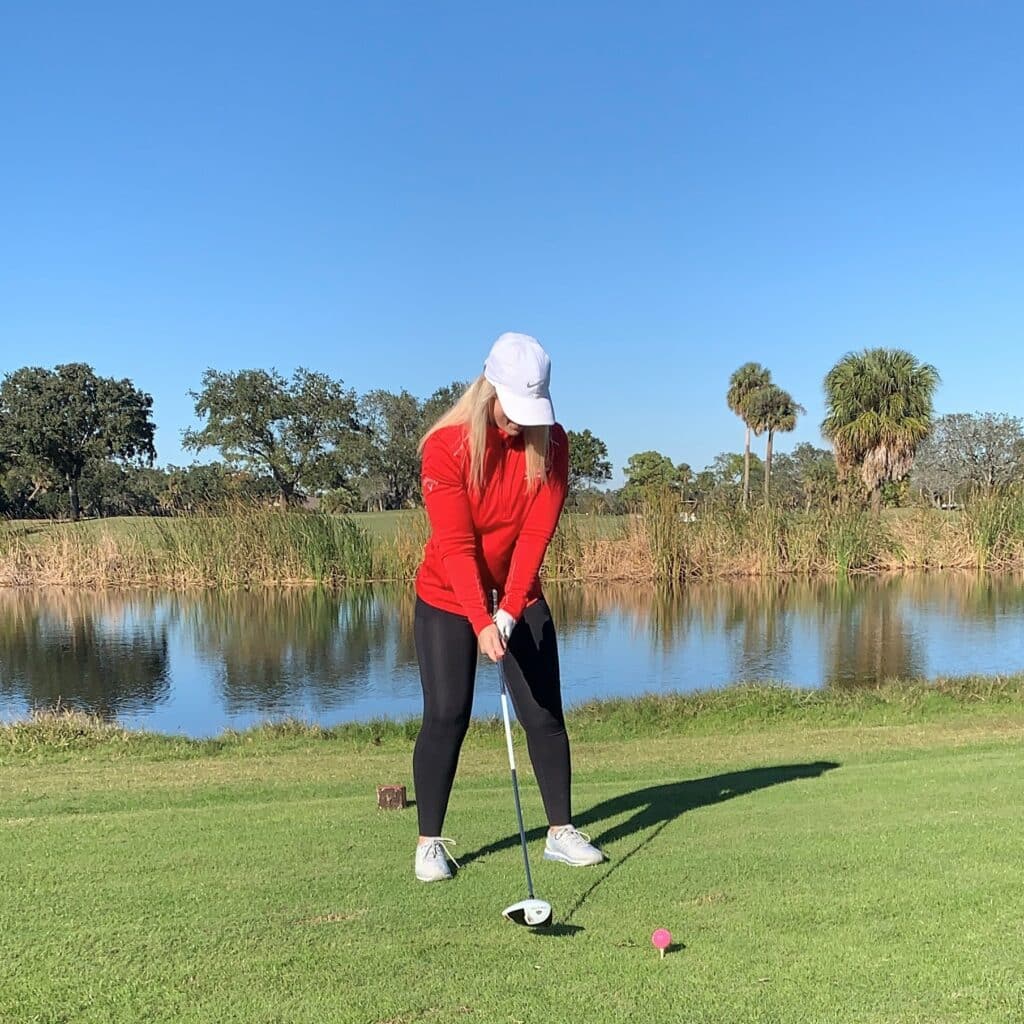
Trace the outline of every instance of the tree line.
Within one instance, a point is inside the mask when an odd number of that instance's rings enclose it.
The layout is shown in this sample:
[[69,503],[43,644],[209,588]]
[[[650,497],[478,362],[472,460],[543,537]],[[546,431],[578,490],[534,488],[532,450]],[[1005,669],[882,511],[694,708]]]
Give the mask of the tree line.
[[26,367],[8,374],[0,385],[0,513],[22,517],[68,515],[151,514],[189,512],[234,500],[297,506],[314,497],[336,511],[403,508],[419,500],[417,442],[427,426],[455,401],[466,385],[453,381],[422,401],[404,390],[397,394],[377,389],[360,397],[342,381],[301,367],[288,379],[273,370],[205,371],[199,389],[190,393],[201,427],[183,431],[182,447],[197,454],[218,451],[221,461],[157,468],[152,398],[128,380],[101,377],[87,364],[77,363],[48,368]]
[[[300,367],[289,379],[273,370],[207,371],[191,396],[200,427],[183,432],[183,447],[198,454],[216,450],[220,461],[157,468],[152,398],[128,380],[100,377],[85,363],[24,368],[9,373],[0,384],[0,514],[18,517],[181,513],[238,500],[293,506],[314,500],[329,511],[386,510],[420,504],[417,445],[422,433],[459,397],[466,383],[454,380],[425,398],[378,389],[360,396],[340,380]],[[1000,414],[954,414],[934,419],[933,400],[939,379],[936,369],[899,349],[871,349],[844,356],[824,377],[826,416],[820,430],[832,449],[801,443],[788,455],[773,452],[776,434],[793,430],[804,410],[759,362],[747,362],[730,375],[724,401],[745,425],[743,453],[723,452],[699,472],[653,449],[629,457],[621,489],[606,488],[613,472],[605,443],[589,429],[570,430],[570,503],[579,510],[614,513],[626,511],[653,489],[668,489],[692,504],[748,505],[755,495],[804,509],[855,497],[877,510],[884,501],[900,501],[914,488],[938,504],[956,504],[969,489],[1001,487],[1019,478],[1024,462],[1024,433],[1020,419]],[[751,450],[751,436],[766,438],[763,459]]]

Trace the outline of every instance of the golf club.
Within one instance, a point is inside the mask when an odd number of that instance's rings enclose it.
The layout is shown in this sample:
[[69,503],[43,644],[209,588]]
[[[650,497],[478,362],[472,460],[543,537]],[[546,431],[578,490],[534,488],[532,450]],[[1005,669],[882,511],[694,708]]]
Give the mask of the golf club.
[[[526,836],[521,807],[510,721],[508,692],[502,658],[497,663],[500,687],[500,696],[516,812],[526,877],[528,898],[505,908],[502,915],[515,923],[529,927],[546,927],[552,924],[553,911],[549,903],[535,898],[529,862]],[[497,610],[497,594],[495,590],[492,594],[492,605]]]

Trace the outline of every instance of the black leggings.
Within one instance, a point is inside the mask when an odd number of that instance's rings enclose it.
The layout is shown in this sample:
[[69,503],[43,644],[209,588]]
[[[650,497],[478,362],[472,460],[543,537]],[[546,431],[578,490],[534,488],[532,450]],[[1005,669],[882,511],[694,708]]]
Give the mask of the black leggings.
[[[424,698],[423,721],[412,760],[420,835],[440,836],[463,740],[470,721],[478,648],[477,639],[469,622],[464,616],[442,611],[417,598],[414,631]],[[503,663],[506,680],[516,714],[526,733],[528,748],[550,826],[571,823],[570,788],[571,780],[570,753],[562,706],[556,636],[548,605],[543,599],[529,606],[511,634]],[[493,681],[497,690],[497,670]]]

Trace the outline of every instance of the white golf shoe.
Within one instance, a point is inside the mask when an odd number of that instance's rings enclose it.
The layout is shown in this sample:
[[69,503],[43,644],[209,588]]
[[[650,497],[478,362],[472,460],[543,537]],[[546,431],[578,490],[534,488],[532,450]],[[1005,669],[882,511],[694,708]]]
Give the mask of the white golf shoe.
[[543,856],[545,860],[556,861],[574,866],[586,866],[598,864],[604,861],[604,854],[590,842],[590,837],[579,831],[573,825],[567,825],[557,829],[554,833],[548,832]]
[[417,844],[415,856],[415,874],[417,879],[424,882],[431,882],[452,879],[452,873],[448,863],[449,858],[458,868],[457,862],[447,848],[448,844],[455,845],[453,840],[440,837],[430,837],[424,842]]

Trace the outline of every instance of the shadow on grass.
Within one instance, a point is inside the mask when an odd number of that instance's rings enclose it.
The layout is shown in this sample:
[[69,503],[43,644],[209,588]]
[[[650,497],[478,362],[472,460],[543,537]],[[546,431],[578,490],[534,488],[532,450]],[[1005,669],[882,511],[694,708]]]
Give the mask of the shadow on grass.
[[[801,764],[780,765],[719,774],[700,779],[669,783],[648,787],[607,799],[574,816],[577,827],[591,832],[593,841],[598,846],[619,841],[649,830],[640,842],[625,854],[611,862],[561,919],[563,926],[567,926],[573,915],[606,879],[655,839],[667,825],[687,812],[700,807],[709,806],[788,782],[817,778],[841,765],[830,760]],[[516,847],[520,843],[517,832],[460,857],[461,866],[488,855]],[[546,827],[528,831],[528,840],[540,840],[545,836]],[[601,830],[602,823],[622,816],[629,815],[624,821]]]
[[[591,835],[597,846],[621,840],[650,827],[664,825],[693,809],[718,803],[786,782],[817,777],[840,766],[835,762],[813,762],[802,764],[774,766],[720,774],[704,778],[652,786],[605,800],[574,816],[574,823],[581,829],[593,829],[602,822],[632,811],[632,816],[619,824]],[[519,844],[519,835],[515,833],[470,852],[459,858],[461,864],[468,864],[483,857],[515,847]],[[530,829],[527,833],[528,840],[541,840],[547,831],[546,827]]]
[[556,922],[547,927],[530,929],[534,935],[556,937],[572,936],[584,932],[583,926],[564,923]]
[[[788,782],[819,777],[828,771],[839,768],[838,762],[819,762],[773,766],[719,774],[705,778],[652,786],[606,800],[593,806],[577,816],[575,824],[585,830],[589,828],[597,845],[616,842],[653,826],[664,825],[690,810],[719,803]],[[633,812],[626,820],[603,831],[596,831],[593,827],[616,817]]]
[[650,828],[650,832],[623,856],[618,858],[584,891],[565,915],[563,921],[568,922],[602,884],[634,856],[650,844],[670,822],[689,810],[718,803],[787,782],[816,778],[840,766],[837,762],[821,762],[775,766],[721,774],[702,779],[650,787],[604,801],[585,812],[578,820],[583,825],[592,825],[631,811],[636,811],[627,820],[594,836],[597,846],[626,838]]

